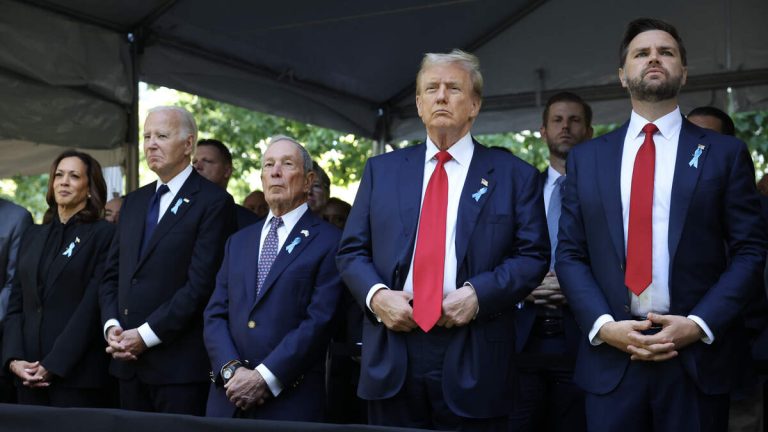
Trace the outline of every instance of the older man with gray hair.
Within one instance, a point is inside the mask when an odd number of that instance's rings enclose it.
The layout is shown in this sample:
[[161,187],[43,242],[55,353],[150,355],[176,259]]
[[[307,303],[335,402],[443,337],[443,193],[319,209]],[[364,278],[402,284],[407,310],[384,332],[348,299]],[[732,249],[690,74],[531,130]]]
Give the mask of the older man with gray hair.
[[108,352],[113,358],[110,370],[119,380],[121,408],[136,410],[204,415],[209,367],[202,336],[202,313],[214,287],[215,276],[221,262],[225,240],[235,230],[234,202],[224,190],[199,175],[189,164],[197,139],[197,127],[190,113],[180,107],[157,107],[149,111],[144,127],[144,151],[149,168],[158,176],[157,180],[125,196],[118,228],[110,250],[100,290],[100,303]]
[[334,263],[341,231],[308,210],[307,197],[314,180],[311,158],[302,145],[292,138],[280,135],[271,140],[263,157],[261,178],[269,212],[265,219],[236,233],[227,242],[224,261],[217,277],[215,291],[205,311],[205,341],[214,374],[207,410],[209,416],[301,421],[322,421],[325,406],[324,363],[326,348],[331,336],[331,322],[343,287]]
[[337,264],[353,296],[365,311],[359,396],[369,401],[370,421],[375,424],[446,430],[506,430],[514,375],[510,369],[514,349],[513,310],[540,282],[548,268],[549,242],[537,170],[511,154],[490,150],[472,139],[470,129],[481,108],[482,80],[477,57],[459,50],[446,54],[426,54],[416,81],[416,107],[426,127],[426,143],[369,159],[341,242]]

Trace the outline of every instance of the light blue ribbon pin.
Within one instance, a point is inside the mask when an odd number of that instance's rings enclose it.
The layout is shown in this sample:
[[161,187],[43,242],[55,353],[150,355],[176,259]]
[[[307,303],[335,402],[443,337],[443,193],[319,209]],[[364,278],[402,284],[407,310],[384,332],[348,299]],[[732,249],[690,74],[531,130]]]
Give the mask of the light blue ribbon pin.
[[301,237],[296,237],[292,242],[292,243],[287,246],[286,247],[286,251],[290,254],[291,254],[293,250],[301,241]]
[[67,257],[71,257],[74,249],[75,247],[75,243],[74,241],[69,244],[69,245],[62,255]]
[[694,167],[694,168],[698,168],[698,162],[699,158],[702,154],[703,153],[704,145],[699,144],[698,148],[695,151],[691,160],[688,165]]
[[174,214],[177,214],[178,210],[181,205],[183,201],[182,197],[181,199],[180,197],[176,202],[173,208],[171,208],[171,212]]
[[472,193],[472,198],[477,202],[479,202],[479,200],[487,191],[487,187],[483,186],[485,187],[480,188],[478,191],[473,194]]

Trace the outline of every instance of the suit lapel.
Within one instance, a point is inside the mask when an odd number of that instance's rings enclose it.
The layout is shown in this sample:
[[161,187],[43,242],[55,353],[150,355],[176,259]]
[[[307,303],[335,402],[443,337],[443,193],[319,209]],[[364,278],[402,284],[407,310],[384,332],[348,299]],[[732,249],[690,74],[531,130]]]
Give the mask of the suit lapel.
[[597,169],[598,184],[607,221],[607,225],[619,262],[625,262],[624,233],[624,228],[621,197],[621,173],[623,146],[629,123],[628,121],[618,130],[603,137],[607,141],[596,154],[596,159],[595,167],[604,169]]
[[121,244],[121,248],[125,248],[129,266],[128,268],[138,269],[138,262],[141,257],[139,255],[141,251],[142,239],[146,217],[150,203],[156,189],[156,181],[136,191],[136,197],[130,201],[130,207],[123,211],[123,216],[120,220],[119,224],[122,231],[130,234],[120,239],[128,244]]
[[[473,140],[474,150],[460,197],[456,225],[456,238],[455,242],[457,263],[459,269],[467,251],[471,235],[474,230],[480,211],[490,199],[497,185],[492,176],[493,170],[491,152],[496,150],[490,150]],[[487,190],[482,192],[483,187]]]
[[189,210],[195,203],[195,196],[199,190],[199,174],[193,170],[190,175],[172,201],[161,218],[153,233],[151,238],[137,267],[142,265],[151,252],[162,239],[175,224],[182,219]]
[[247,242],[248,245],[257,245],[258,247],[253,254],[244,253],[240,254],[239,251],[233,251],[241,257],[241,265],[245,268],[251,270],[245,272],[246,298],[247,304],[255,305],[257,300],[256,295],[257,289],[258,271],[259,255],[261,244],[261,234],[267,218],[264,218],[254,225],[255,228]]
[[[398,171],[398,187],[397,197],[399,201],[400,217],[405,236],[408,240],[407,247],[403,250],[398,263],[407,262],[409,266],[413,250],[419,218],[421,204],[424,176],[426,143],[421,143],[406,155]],[[391,233],[396,236],[402,233]]]
[[[278,278],[290,263],[294,261],[302,252],[320,233],[314,228],[319,224],[319,220],[308,208],[289,234],[285,241],[269,271],[262,287],[259,297],[256,299],[254,307],[265,297]],[[288,247],[294,243],[290,252],[288,252]]]
[[[57,252],[45,280],[55,282],[63,270],[80,251],[84,248],[91,236],[93,224],[87,223],[78,223],[74,230],[74,234],[69,238],[64,238],[64,249]],[[70,256],[64,256],[63,252],[67,250],[70,244],[74,244]],[[53,290],[49,289],[43,293],[43,299],[47,298]],[[55,287],[55,284],[51,284],[51,288]]]
[[[668,236],[670,259],[670,266],[672,265],[681,236],[690,202],[700,174],[704,167],[704,163],[708,153],[707,145],[701,141],[703,135],[696,131],[688,121],[684,119],[679,137],[671,197]],[[705,146],[698,160],[698,169],[688,165],[700,143]]]

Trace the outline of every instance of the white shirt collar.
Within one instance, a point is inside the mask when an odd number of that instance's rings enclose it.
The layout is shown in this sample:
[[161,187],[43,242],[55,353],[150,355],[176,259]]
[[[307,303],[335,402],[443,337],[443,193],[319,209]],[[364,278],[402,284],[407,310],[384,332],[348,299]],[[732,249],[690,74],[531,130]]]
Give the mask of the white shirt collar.
[[630,121],[627,132],[628,137],[636,138],[642,133],[642,129],[646,124],[651,123],[655,124],[659,130],[659,132],[664,138],[669,140],[674,135],[679,132],[682,126],[682,116],[678,105],[672,112],[671,112],[663,116],[652,122],[649,121],[638,114],[633,110],[631,114]]
[[553,186],[556,180],[560,177],[561,177],[561,174],[550,165],[549,164],[547,171],[547,176],[546,185],[551,186]]
[[[447,150],[454,160],[463,166],[468,167],[471,161],[474,144],[470,133],[469,132]],[[437,147],[427,135],[426,144],[425,164],[432,160],[439,151]]]
[[[281,216],[284,225],[290,232],[307,210],[309,205],[305,202],[296,208]],[[275,217],[271,210],[270,210],[265,220],[264,228],[268,228],[270,226],[272,218]]]
[[[193,168],[191,165],[187,165],[181,172],[174,177],[166,184],[171,192],[171,196],[175,196],[179,191],[192,172]],[[158,178],[156,184],[156,191],[163,184],[161,179]]]

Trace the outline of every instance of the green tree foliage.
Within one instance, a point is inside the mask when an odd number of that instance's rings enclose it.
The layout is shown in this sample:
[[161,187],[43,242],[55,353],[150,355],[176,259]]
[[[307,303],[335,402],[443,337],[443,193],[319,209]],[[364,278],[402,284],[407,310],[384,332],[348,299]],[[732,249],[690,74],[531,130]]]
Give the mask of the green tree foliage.
[[201,138],[215,138],[225,143],[233,154],[233,175],[228,188],[238,202],[249,192],[260,185],[250,185],[247,180],[250,174],[260,169],[262,152],[266,141],[271,137],[277,135],[288,135],[303,143],[309,152],[326,171],[335,185],[344,186],[359,180],[365,162],[371,154],[373,141],[368,139],[267,114],[259,113],[231,105],[187,94],[180,94],[180,104],[190,111],[197,120]]
[[14,202],[30,211],[36,223],[41,223],[45,212],[48,208],[45,198],[47,191],[47,185],[49,176],[47,173],[42,175],[20,176],[15,176],[10,179],[15,184],[15,188],[8,188],[0,187],[0,196]]

